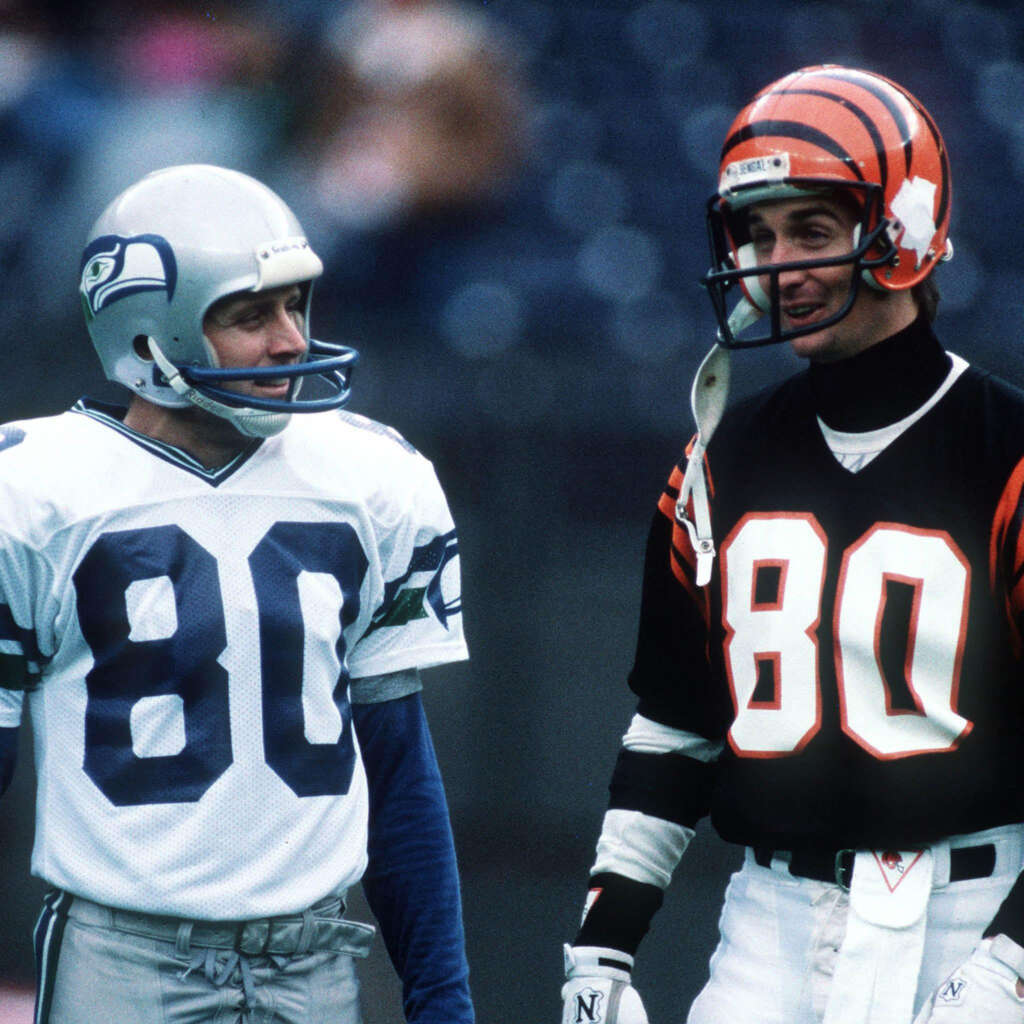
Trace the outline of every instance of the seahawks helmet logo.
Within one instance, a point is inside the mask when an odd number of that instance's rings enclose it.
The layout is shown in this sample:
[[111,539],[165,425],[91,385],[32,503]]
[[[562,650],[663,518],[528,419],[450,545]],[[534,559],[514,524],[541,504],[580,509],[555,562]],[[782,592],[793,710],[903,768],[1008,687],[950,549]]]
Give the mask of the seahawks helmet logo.
[[107,235],[96,238],[86,248],[82,256],[80,291],[87,317],[91,319],[101,310],[114,302],[133,294],[146,291],[166,291],[168,302],[172,299],[176,285],[177,269],[173,250],[165,238],[154,233],[133,236]]

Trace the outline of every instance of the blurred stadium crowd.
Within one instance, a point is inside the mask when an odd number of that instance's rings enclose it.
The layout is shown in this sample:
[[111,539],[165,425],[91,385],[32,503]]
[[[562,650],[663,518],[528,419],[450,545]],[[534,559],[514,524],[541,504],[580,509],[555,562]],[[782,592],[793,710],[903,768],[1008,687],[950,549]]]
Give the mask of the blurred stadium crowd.
[[[89,5],[7,0],[0,5],[0,180],[6,200],[0,213],[0,260],[6,285],[2,331],[35,370],[51,366],[53,339],[82,339],[75,298],[77,253],[93,216],[118,190],[151,168],[194,160],[224,163],[264,178],[293,204],[328,264],[317,300],[315,330],[362,346],[371,369],[360,382],[367,404],[391,405],[380,391],[409,392],[408,420],[429,434],[461,434],[463,421],[532,424],[584,432],[613,427],[654,434],[686,427],[666,402],[666,376],[707,344],[711,324],[695,282],[707,264],[702,205],[713,184],[718,145],[736,107],[753,91],[789,68],[824,60],[855,62],[900,78],[932,108],[953,145],[955,261],[943,275],[946,334],[965,350],[985,352],[1019,325],[1013,241],[990,227],[1020,220],[1024,143],[1021,26],[1011,9],[937,0],[754,4],[665,0],[496,0],[456,7],[424,0],[384,0],[137,4],[116,0]],[[66,404],[67,386],[35,371],[5,391],[7,410],[18,414]],[[89,378],[91,353],[76,342],[66,364],[70,376]],[[994,293],[1003,297],[979,318],[978,304]]]
[[[353,408],[398,427],[436,461],[460,527],[472,664],[453,691],[438,694],[432,719],[449,786],[465,876],[470,953],[482,1019],[511,997],[520,1009],[556,1014],[560,942],[570,937],[588,852],[605,800],[604,783],[630,703],[623,680],[631,659],[642,546],[658,489],[690,430],[687,394],[693,370],[713,339],[712,316],[696,282],[708,265],[703,206],[715,183],[718,147],[736,110],[755,90],[796,67],[823,62],[854,63],[900,80],[935,114],[952,154],[955,259],[940,271],[939,334],[949,348],[1024,384],[1024,25],[1013,6],[941,0],[772,0],[482,0],[457,6],[431,0],[169,2],[0,0],[0,343],[6,356],[0,420],[59,411],[83,393],[104,393],[76,299],[79,253],[92,220],[116,193],[150,169],[194,160],[228,165],[264,179],[292,205],[327,265],[312,307],[314,334],[361,349]],[[545,1001],[512,979],[487,937],[491,913],[503,909],[519,918],[513,941],[544,962]],[[791,369],[786,353],[759,350],[736,360],[738,392]],[[707,950],[696,948],[696,973],[676,975],[663,1007],[696,991]],[[3,870],[25,875],[28,837],[0,845]],[[525,921],[518,892],[547,892]],[[721,865],[695,861],[713,888]],[[711,940],[713,921],[685,941]],[[5,967],[24,971],[24,956],[11,954]]]

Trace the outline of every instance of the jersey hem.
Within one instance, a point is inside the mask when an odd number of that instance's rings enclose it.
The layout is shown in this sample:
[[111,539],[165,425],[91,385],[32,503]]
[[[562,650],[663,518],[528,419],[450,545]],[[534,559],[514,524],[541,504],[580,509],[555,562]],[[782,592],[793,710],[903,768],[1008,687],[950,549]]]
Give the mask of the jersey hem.
[[381,675],[413,668],[425,669],[441,665],[469,660],[468,646],[464,642],[455,645],[449,644],[436,644],[410,651],[401,651],[390,657],[384,658],[374,658],[349,666],[350,679],[359,679],[375,675]]

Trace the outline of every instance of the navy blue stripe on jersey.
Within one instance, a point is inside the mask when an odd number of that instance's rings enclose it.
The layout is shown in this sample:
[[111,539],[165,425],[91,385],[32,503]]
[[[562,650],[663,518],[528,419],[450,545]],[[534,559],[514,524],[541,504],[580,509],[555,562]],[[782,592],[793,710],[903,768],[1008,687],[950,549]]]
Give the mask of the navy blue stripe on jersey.
[[457,866],[444,789],[419,693],[390,701],[353,706],[353,719],[366,769],[370,798],[368,847],[369,861],[362,883],[369,904],[377,920],[391,959],[402,981],[405,1018],[411,1024],[473,1024],[474,1014],[469,989]]
[[23,655],[0,651],[0,689],[15,690],[26,690],[30,689],[39,676],[31,673],[29,669],[29,664]]
[[43,899],[43,907],[37,922],[34,934],[37,991],[34,1024],[48,1024],[52,1003],[60,950],[67,919],[67,912],[73,899],[70,894],[59,890],[48,890]]
[[19,730],[16,726],[8,728],[0,728],[0,796],[4,793],[8,787],[13,776],[17,755]]
[[38,649],[33,632],[19,626],[15,620],[9,604],[0,604],[0,641],[12,641],[18,644],[26,657],[38,660],[39,654]]
[[611,779],[609,809],[635,811],[692,828],[709,812],[717,765],[674,753],[645,753],[621,748]]
[[227,480],[250,459],[264,441],[260,438],[255,438],[237,455],[224,466],[214,469],[209,469],[182,449],[157,440],[132,429],[123,423],[124,408],[110,405],[83,398],[72,407],[71,412],[83,414],[113,429],[157,457],[205,480],[215,488]]
[[0,688],[16,690],[30,690],[38,680],[42,659],[34,632],[20,627],[14,619],[10,606],[5,604],[0,604]]

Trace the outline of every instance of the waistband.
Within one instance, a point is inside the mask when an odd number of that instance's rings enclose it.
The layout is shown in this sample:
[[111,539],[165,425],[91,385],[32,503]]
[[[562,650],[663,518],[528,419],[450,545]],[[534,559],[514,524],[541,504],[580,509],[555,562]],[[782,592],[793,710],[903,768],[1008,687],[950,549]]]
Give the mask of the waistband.
[[298,914],[257,919],[230,921],[191,920],[118,909],[73,895],[67,911],[68,918],[86,924],[175,944],[178,952],[186,955],[195,947],[229,950],[250,955],[272,955],[291,956],[317,951],[332,951],[362,958],[368,955],[375,930],[373,926],[343,919],[343,901],[337,896],[327,898]]
[[[1024,825],[1010,825],[947,839],[928,844],[935,860],[935,887],[964,881],[1019,873],[1024,862]],[[747,859],[765,868],[788,871],[791,876],[836,884],[847,890],[851,880],[856,849],[833,849],[806,847],[790,850],[778,849],[768,846],[756,846],[748,849]],[[892,856],[885,849],[880,847],[876,852]]]

